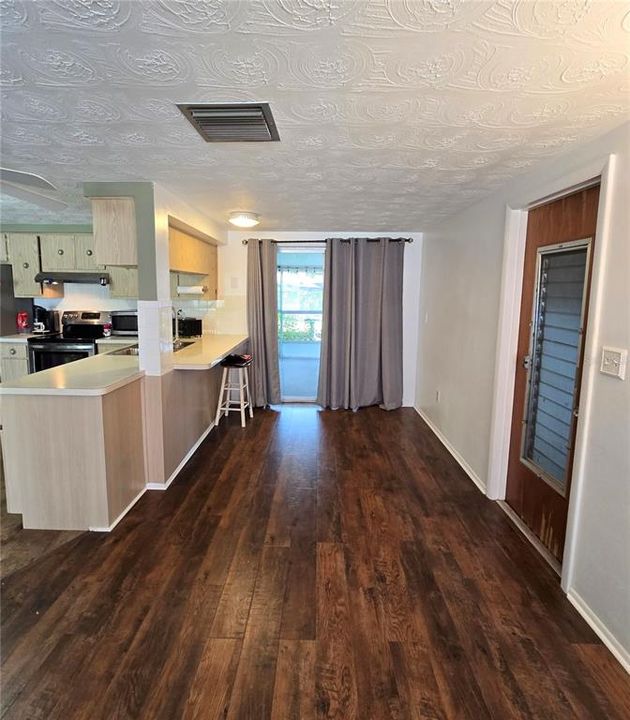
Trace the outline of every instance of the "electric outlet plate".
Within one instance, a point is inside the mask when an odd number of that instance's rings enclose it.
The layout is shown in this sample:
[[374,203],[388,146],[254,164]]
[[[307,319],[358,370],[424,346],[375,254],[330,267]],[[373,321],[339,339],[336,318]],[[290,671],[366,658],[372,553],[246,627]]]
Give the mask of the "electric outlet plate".
[[604,346],[602,349],[602,356],[600,368],[601,373],[615,377],[625,381],[627,362],[628,350],[626,349]]

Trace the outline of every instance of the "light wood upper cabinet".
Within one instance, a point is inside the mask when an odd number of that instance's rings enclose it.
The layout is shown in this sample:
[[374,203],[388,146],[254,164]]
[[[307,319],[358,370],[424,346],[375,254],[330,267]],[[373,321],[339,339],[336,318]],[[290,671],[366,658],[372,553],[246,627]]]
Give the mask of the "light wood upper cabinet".
[[37,234],[15,233],[8,233],[8,242],[9,258],[12,265],[14,288],[14,296],[19,297],[37,297],[42,295],[42,289],[41,284],[35,282],[34,277],[40,270],[39,240]]
[[2,233],[0,237],[0,264],[6,264],[10,262],[9,258],[8,241],[8,233]]
[[76,268],[75,247],[75,236],[64,234],[40,234],[41,264],[43,271],[71,271]]
[[208,290],[206,294],[207,299],[214,300],[218,299],[218,269],[217,246],[211,246],[210,265],[206,278]]
[[92,198],[92,207],[94,242],[94,249],[96,262],[102,265],[113,265],[130,266],[137,265],[137,244],[135,210],[135,204],[133,198],[125,197],[113,198]]
[[100,268],[97,262],[94,247],[94,235],[87,233],[75,234],[75,247],[76,269],[87,271],[95,271]]
[[207,274],[210,270],[214,261],[216,266],[216,247],[202,240],[170,226],[169,231],[169,266],[171,271],[200,274]]
[[106,266],[105,271],[109,273],[110,277],[110,297],[115,298],[138,298],[138,273],[137,268],[133,267],[111,266]]
[[200,298],[210,300],[217,299],[217,247],[173,227],[169,227],[169,266],[172,273],[179,273],[178,284],[183,285],[203,285],[207,287],[207,291]]

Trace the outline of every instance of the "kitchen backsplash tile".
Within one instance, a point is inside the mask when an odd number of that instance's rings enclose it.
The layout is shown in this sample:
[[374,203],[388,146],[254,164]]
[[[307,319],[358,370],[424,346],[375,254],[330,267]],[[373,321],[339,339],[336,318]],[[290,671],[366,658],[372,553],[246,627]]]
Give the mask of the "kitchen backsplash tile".
[[35,298],[34,303],[50,309],[55,309],[60,311],[69,310],[121,310],[137,308],[137,299],[125,299],[111,298],[109,288],[97,284],[89,285],[66,283],[64,286],[64,297],[57,299]]
[[173,300],[173,307],[177,310],[181,310],[184,316],[197,318],[202,320],[202,329],[204,334],[211,334],[220,333],[235,334],[247,332],[246,299],[244,295],[231,295],[217,301],[191,300]]

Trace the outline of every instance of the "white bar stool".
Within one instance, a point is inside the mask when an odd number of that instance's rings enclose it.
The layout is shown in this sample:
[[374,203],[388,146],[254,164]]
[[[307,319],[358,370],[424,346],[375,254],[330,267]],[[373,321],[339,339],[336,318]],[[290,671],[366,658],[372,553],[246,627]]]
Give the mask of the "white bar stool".
[[[250,419],[254,417],[249,385],[248,368],[252,362],[252,357],[248,355],[229,355],[220,364],[223,368],[221,386],[215,419],[215,426],[219,425],[222,413],[227,417],[229,412],[241,412],[241,426],[246,427],[245,411],[248,407]],[[238,392],[238,399],[232,399],[232,393]]]

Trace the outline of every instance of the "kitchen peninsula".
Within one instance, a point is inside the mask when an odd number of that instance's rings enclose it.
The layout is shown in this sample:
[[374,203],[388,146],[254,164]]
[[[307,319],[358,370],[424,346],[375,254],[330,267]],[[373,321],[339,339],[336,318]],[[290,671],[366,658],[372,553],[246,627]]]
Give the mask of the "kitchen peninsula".
[[[228,354],[245,348],[246,335],[206,335],[175,353],[168,353],[167,363],[173,369],[159,376],[150,376],[139,370],[138,356],[105,353],[6,382],[0,385],[8,512],[23,514],[24,528],[106,531],[112,529],[147,489],[165,489],[211,429],[218,391],[219,363]],[[168,482],[155,482],[152,470],[156,459],[147,452],[147,433],[159,433],[164,449],[162,474],[166,468]],[[163,413],[146,401],[146,385],[158,382],[162,387],[162,405],[169,410]]]

